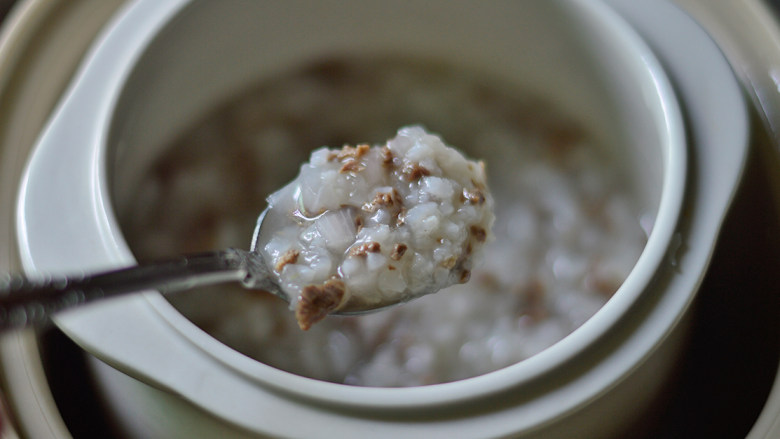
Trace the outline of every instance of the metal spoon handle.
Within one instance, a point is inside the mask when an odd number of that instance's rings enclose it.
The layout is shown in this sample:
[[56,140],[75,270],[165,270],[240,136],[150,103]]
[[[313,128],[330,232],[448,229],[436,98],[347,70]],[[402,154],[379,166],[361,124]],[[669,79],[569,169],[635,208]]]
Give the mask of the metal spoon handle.
[[164,293],[171,293],[195,287],[234,281],[244,281],[249,274],[247,264],[249,253],[238,248],[197,254],[95,274],[73,277],[65,277],[37,280],[15,275],[0,277],[0,331],[42,324],[48,321],[55,312],[103,298],[112,297],[145,290],[154,289]]

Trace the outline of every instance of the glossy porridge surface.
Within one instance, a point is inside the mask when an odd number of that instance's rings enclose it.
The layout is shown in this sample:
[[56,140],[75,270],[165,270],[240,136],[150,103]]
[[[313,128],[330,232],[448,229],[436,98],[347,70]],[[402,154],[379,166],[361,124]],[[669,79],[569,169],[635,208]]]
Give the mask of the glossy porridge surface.
[[316,148],[295,179],[268,197],[268,208],[253,243],[255,251],[264,258],[287,299],[301,329],[306,330],[333,312],[349,314],[382,308],[414,299],[469,280],[473,261],[478,258],[485,243],[492,238],[493,200],[487,185],[484,163],[470,160],[437,136],[418,126],[401,127],[394,137],[381,144],[345,145],[341,148]]

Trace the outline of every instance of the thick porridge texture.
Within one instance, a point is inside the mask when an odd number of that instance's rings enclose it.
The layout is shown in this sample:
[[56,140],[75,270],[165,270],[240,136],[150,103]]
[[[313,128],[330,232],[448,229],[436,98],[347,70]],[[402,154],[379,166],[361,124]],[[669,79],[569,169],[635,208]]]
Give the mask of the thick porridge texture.
[[[416,386],[471,378],[522,361],[565,337],[592,316],[617,290],[643,251],[653,206],[639,206],[623,161],[589,135],[588,132],[541,100],[483,74],[417,59],[330,59],[262,81],[258,86],[225,103],[187,132],[158,158],[131,198],[117,211],[127,240],[140,260],[166,255],[234,246],[246,248],[258,213],[266,206],[266,198],[296,176],[302,163],[324,161],[329,157],[311,150],[323,145],[353,145],[347,154],[382,154],[359,144],[382,145],[397,134],[398,126],[437,134],[472,157],[485,160],[495,219],[492,229],[495,239],[486,242],[473,267],[464,265],[445,246],[440,256],[435,246],[427,247],[433,254],[417,261],[411,252],[381,241],[383,226],[399,219],[391,209],[377,209],[375,222],[351,223],[335,215],[326,219],[322,231],[361,226],[367,239],[341,262],[341,270],[365,273],[370,279],[355,278],[356,285],[383,284],[388,290],[401,290],[399,278],[390,278],[390,264],[434,264],[432,267],[452,267],[446,275],[470,273],[470,280],[384,311],[356,317],[329,316],[304,332],[287,310],[287,304],[267,294],[230,286],[211,288],[173,297],[169,300],[196,324],[227,345],[270,366],[320,380],[364,386]],[[479,205],[478,185],[439,186],[437,179],[418,185],[432,194],[452,195],[458,205]],[[452,242],[479,240],[480,231],[451,227]],[[377,189],[377,201],[399,200],[408,194]],[[287,242],[267,250],[289,258]],[[296,270],[310,270],[318,266],[308,262]],[[361,199],[359,210],[375,207]],[[456,222],[461,226],[479,223],[475,220]],[[304,206],[309,214],[317,214],[316,208]],[[431,216],[421,215],[419,228]],[[369,276],[368,266],[381,268]]]
[[297,178],[269,197],[270,215],[277,215],[281,224],[260,251],[268,262],[289,300],[301,329],[306,330],[333,311],[348,312],[353,309],[372,309],[407,301],[469,280],[472,267],[472,258],[489,238],[493,221],[492,198],[487,188],[484,163],[470,161],[439,138],[420,127],[410,126],[399,130],[396,136],[381,145],[345,145],[339,151],[321,147],[312,153],[309,162],[303,165]]

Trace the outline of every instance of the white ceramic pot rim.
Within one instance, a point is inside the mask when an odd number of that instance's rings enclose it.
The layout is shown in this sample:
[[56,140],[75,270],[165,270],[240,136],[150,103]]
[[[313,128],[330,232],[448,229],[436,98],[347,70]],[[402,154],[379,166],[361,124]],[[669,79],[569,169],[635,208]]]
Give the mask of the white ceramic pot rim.
[[[430,386],[398,389],[353,387],[308,379],[275,369],[244,356],[217,341],[184,318],[160,294],[146,294],[144,299],[171,327],[229,369],[260,385],[308,399],[313,398],[329,404],[367,407],[408,409],[415,406],[451,403],[484,396],[527,383],[569,362],[602,337],[619,322],[641,295],[653,293],[646,288],[665,259],[677,225],[685,191],[687,160],[684,127],[676,98],[662,67],[640,37],[615,13],[600,2],[577,0],[576,4],[590,13],[585,18],[598,21],[606,31],[614,35],[637,63],[636,69],[645,72],[642,80],[650,84],[653,116],[657,121],[665,152],[662,196],[655,226],[635,268],[615,295],[595,316],[559,343],[523,362],[489,374],[456,382]],[[111,93],[96,98],[100,101],[97,122],[101,131],[92,133],[92,144],[98,146],[91,157],[93,174],[88,177],[94,193],[87,207],[92,210],[106,254],[101,256],[115,265],[132,262],[130,251],[121,236],[117,222],[110,207],[106,149],[110,119],[125,80],[148,43],[170,17],[188,4],[189,0],[171,0],[154,7],[154,2],[139,2],[127,8],[138,19],[146,19],[145,25],[134,29],[120,18],[111,27],[110,43],[122,38],[133,49],[121,51],[126,55],[116,60],[109,75]],[[19,239],[23,244],[28,239],[23,195],[19,211]],[[35,272],[36,263],[24,247],[22,255],[27,271]],[[153,12],[145,16],[139,11],[146,7]],[[31,181],[25,178],[23,194]],[[658,334],[659,341],[664,334]]]
[[[647,287],[665,259],[677,225],[685,191],[687,156],[684,125],[676,96],[662,67],[646,44],[622,18],[606,6],[598,2],[577,1],[588,14],[582,18],[597,22],[620,42],[621,46],[639,64],[644,76],[640,81],[649,85],[648,108],[656,120],[664,154],[663,188],[655,224],[637,264],[617,292],[593,317],[567,337],[544,351],[524,361],[497,371],[465,380],[428,386],[405,388],[385,388],[349,386],[310,379],[273,368],[241,354],[196,327],[159,295],[147,297],[156,311],[182,335],[229,368],[262,385],[305,398],[314,399],[331,404],[361,407],[408,409],[415,406],[429,406],[433,404],[452,404],[502,391],[507,388],[527,383],[570,361],[608,332],[627,312],[641,295],[652,293]],[[98,160],[100,164],[100,187],[108,193],[107,158],[106,144],[102,142]],[[117,238],[110,244],[129,254],[129,250],[122,237],[115,233],[109,238]],[[108,138],[108,130],[101,137]]]

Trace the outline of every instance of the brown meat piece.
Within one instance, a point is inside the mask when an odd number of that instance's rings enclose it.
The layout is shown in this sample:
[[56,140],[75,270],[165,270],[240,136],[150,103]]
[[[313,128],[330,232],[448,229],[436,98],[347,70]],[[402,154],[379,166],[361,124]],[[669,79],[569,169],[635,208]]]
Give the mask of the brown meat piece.
[[377,253],[381,251],[381,247],[379,243],[374,241],[366,243],[351,248],[349,252],[349,256],[365,256],[369,253]]
[[333,278],[320,285],[310,285],[305,287],[302,292],[295,310],[296,319],[300,328],[305,331],[309,329],[314,324],[325,318],[329,314],[335,310],[341,305],[345,295],[346,289],[342,280]]
[[419,164],[420,163],[409,163],[405,165],[402,171],[407,181],[416,181],[420,179],[424,176],[428,176],[431,175],[431,171]]
[[486,231],[483,227],[475,225],[470,226],[470,232],[473,237],[479,242],[481,243],[486,241],[487,236],[487,232]]
[[400,260],[403,255],[404,255],[408,248],[406,244],[400,243],[396,243],[390,256],[390,258],[397,261]]
[[397,190],[394,188],[389,192],[381,192],[377,193],[372,201],[363,205],[361,210],[371,213],[375,212],[382,207],[391,207],[396,206],[401,207],[403,203],[403,200]]
[[356,173],[360,172],[365,169],[365,165],[361,164],[357,159],[348,159],[343,165],[339,171],[341,173]]
[[334,160],[343,161],[347,159],[356,159],[360,158],[370,151],[370,145],[366,144],[361,144],[354,147],[348,145],[344,145],[341,150],[335,152],[331,152],[327,159]]
[[289,264],[294,264],[296,263],[300,253],[299,251],[294,249],[290,249],[280,257],[276,264],[275,264],[274,268],[277,272],[281,273],[284,267]]
[[386,145],[381,148],[381,151],[382,163],[385,168],[389,168],[393,166],[394,156],[393,152]]

